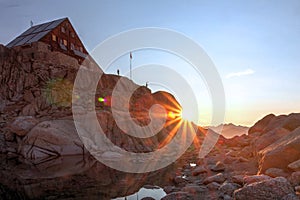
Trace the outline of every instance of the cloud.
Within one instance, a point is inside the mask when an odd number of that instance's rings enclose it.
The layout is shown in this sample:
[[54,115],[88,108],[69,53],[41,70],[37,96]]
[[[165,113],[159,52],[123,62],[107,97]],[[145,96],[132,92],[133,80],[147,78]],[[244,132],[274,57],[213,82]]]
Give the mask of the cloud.
[[226,75],[226,78],[238,77],[248,75],[250,75],[255,73],[255,71],[251,69],[246,69],[246,70],[238,72],[233,72]]

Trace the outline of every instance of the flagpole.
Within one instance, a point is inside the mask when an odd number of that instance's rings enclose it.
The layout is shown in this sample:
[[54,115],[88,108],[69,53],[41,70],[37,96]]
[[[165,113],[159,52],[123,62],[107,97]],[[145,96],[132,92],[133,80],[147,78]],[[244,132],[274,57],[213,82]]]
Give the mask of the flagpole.
[[130,51],[130,78],[132,81],[132,53]]

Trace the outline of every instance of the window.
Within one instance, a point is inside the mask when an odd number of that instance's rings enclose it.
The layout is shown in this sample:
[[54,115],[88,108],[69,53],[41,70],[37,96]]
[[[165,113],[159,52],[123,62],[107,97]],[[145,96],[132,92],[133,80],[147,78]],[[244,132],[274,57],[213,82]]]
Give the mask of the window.
[[80,51],[83,52],[83,48],[81,47],[80,46]]
[[64,39],[63,42],[64,46],[67,46],[68,45],[67,40]]
[[71,32],[71,37],[74,38],[75,36],[74,32]]
[[62,25],[61,30],[61,32],[65,33],[66,31],[64,27]]
[[57,39],[56,35],[52,34],[52,39],[53,41],[57,41]]
[[71,43],[71,50],[74,50],[74,45],[75,44]]

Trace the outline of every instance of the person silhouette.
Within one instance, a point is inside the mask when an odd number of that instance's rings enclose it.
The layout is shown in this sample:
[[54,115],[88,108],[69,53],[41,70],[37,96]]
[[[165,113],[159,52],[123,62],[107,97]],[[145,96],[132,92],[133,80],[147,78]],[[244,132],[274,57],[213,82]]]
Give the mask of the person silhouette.
[[148,88],[148,80],[146,83],[146,87]]
[[119,77],[120,72],[118,68],[117,70],[117,74]]

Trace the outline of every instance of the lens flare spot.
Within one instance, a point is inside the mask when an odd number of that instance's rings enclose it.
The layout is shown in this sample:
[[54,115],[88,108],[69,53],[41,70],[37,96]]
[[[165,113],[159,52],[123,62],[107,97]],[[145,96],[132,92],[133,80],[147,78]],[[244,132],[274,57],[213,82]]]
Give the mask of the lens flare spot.
[[97,100],[98,102],[103,103],[104,106],[111,106],[111,96],[107,96],[103,97],[98,97]]
[[101,97],[99,97],[98,100],[100,102],[105,102],[105,98]]
[[72,93],[73,85],[69,80],[63,79],[52,79],[54,80],[50,80],[46,83],[46,87],[43,90],[43,94],[49,104],[54,104],[61,107],[67,107],[71,106],[72,98]]

